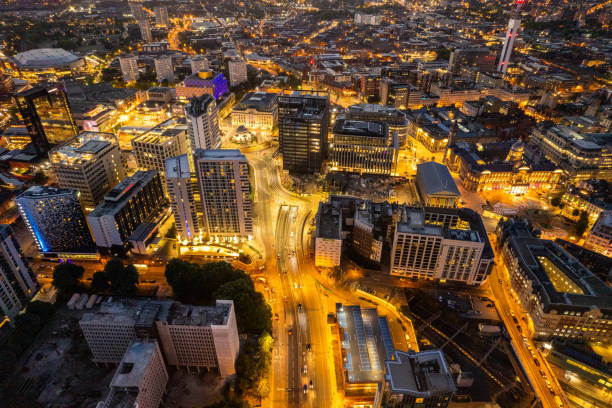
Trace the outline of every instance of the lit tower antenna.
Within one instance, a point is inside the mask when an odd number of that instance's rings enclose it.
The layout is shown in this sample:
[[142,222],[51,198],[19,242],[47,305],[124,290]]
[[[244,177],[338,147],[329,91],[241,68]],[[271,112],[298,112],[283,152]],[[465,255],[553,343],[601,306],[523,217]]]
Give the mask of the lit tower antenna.
[[521,20],[520,19],[520,10],[525,0],[515,0],[512,10],[502,51],[499,61],[497,71],[503,73],[507,72],[510,59],[516,38],[517,38],[520,27]]

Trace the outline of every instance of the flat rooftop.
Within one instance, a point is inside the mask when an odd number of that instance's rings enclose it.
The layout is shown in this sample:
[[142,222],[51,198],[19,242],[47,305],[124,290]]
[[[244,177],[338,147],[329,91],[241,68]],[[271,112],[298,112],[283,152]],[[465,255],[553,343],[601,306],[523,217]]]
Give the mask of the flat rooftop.
[[112,145],[117,145],[118,141],[112,133],[92,132],[83,132],[65,143],[51,150],[49,154],[51,162],[55,164],[70,166],[86,164],[90,163],[98,154]]
[[394,360],[386,362],[386,378],[390,385],[390,389],[392,393],[399,393],[417,397],[426,398],[442,394],[455,392],[456,388],[453,378],[443,354],[441,350],[429,350],[417,353],[396,351]]
[[171,306],[175,302],[171,301],[165,301],[130,299],[119,299],[121,300],[101,302],[97,310],[84,313],[80,321],[81,324],[115,325],[132,325],[144,327],[150,327],[154,324],[155,320],[161,320],[165,319]]
[[352,120],[339,117],[336,120],[333,130],[333,134],[367,137],[383,138],[387,137],[386,127],[383,123],[371,121]]
[[345,306],[338,302],[336,306],[336,314],[341,336],[341,345],[343,357],[343,367],[348,375],[347,379],[349,383],[372,382],[383,381],[385,368],[385,360],[393,358],[394,346],[387,319],[378,315],[375,308],[362,309],[358,306]]
[[582,149],[589,150],[599,150],[603,147],[599,144],[594,142],[584,135],[577,132],[569,126],[561,125],[557,125],[550,128],[550,131],[554,133],[558,136],[564,139],[568,142],[574,144]]
[[397,223],[396,227],[399,232],[405,233],[422,234],[442,237],[443,232],[443,228],[439,226],[426,223],[424,211],[421,209],[411,208],[407,208],[402,215],[402,220]]
[[221,326],[226,325],[230,314],[231,304],[219,303],[215,306],[199,306],[185,305],[175,302],[170,309],[166,321],[171,325],[206,326]]
[[143,187],[153,180],[158,173],[158,170],[150,170],[146,171],[137,171],[133,176],[125,178],[118,184],[105,196],[104,201],[97,206],[89,215],[93,217],[97,217],[108,214],[113,214],[123,207],[123,206],[129,199],[140,191],[142,187]]
[[316,237],[321,238],[339,240],[341,239],[341,210],[337,208],[333,203],[328,203],[320,202],[317,214]]
[[191,178],[191,172],[189,164],[189,159],[187,153],[182,155],[166,159],[165,166],[166,170],[165,171],[166,179],[181,178]]
[[347,108],[347,113],[362,113],[383,114],[389,116],[395,116],[405,118],[405,114],[396,108],[395,107],[379,105],[380,104],[358,104],[352,105]]
[[281,95],[278,97],[279,105],[279,111],[282,106],[289,112],[285,116],[290,119],[315,120],[322,120],[329,109],[329,97],[325,96],[295,92],[291,95]]
[[246,157],[241,153],[239,149],[197,149],[194,153],[194,158],[197,160],[237,160],[246,161]]
[[76,197],[76,190],[60,188],[53,187],[47,186],[33,186],[18,196],[17,198],[40,199],[44,198],[44,199],[62,195],[70,195]]
[[254,109],[260,112],[272,112],[277,102],[277,94],[273,93],[261,92],[248,92],[244,97],[232,110],[239,111],[244,111],[250,109]]
[[177,118],[171,118],[158,124],[144,133],[133,138],[131,143],[138,143],[160,145],[173,142],[179,135],[187,131],[187,126],[185,122]]
[[126,351],[119,365],[110,385],[115,388],[138,388],[142,382],[144,375],[152,357],[157,347],[156,343],[148,342],[134,342]]

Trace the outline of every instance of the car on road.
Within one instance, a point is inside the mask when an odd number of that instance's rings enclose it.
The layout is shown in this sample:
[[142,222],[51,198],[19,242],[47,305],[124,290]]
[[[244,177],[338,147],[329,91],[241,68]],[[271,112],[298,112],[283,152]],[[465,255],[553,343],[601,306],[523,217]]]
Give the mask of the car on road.
[[274,316],[275,320],[279,320],[279,316],[278,313],[275,313]]
[[304,384],[303,389],[304,394],[307,394],[308,390],[308,385],[306,384]]
[[311,389],[315,388],[313,386],[313,382],[311,379],[309,383],[309,388]]
[[306,350],[309,351],[311,351],[311,345],[309,342],[306,346]]
[[288,334],[291,335],[293,334],[293,329],[291,328],[288,329]]
[[537,367],[540,367],[540,364],[538,360],[534,358],[534,362]]
[[302,310],[302,305],[300,302],[298,305],[298,310]]
[[303,374],[307,374],[307,366],[306,363],[303,367]]

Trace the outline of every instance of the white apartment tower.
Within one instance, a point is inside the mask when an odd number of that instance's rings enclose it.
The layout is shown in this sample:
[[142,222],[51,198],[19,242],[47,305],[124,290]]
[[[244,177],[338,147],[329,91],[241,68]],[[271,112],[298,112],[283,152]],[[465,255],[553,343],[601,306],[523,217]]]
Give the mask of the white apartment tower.
[[219,123],[216,103],[213,97],[207,94],[191,99],[189,103],[185,105],[184,109],[187,120],[189,140],[192,152],[194,152],[198,149],[217,149],[221,144],[219,127]]
[[203,215],[206,230],[210,236],[218,236],[240,238],[252,237],[253,231],[251,212],[250,186],[248,177],[249,173],[246,157],[237,150],[205,150],[197,149],[194,154],[194,163],[201,196]]
[[499,61],[497,71],[505,74],[507,71],[513,49],[520,27],[521,22],[520,17],[520,10],[525,0],[515,0],[508,25],[507,31]]
[[172,61],[172,56],[162,56],[154,60],[154,61],[157,78],[159,82],[163,82],[165,79],[169,82],[174,82],[175,78]]
[[156,25],[159,26],[169,27],[169,20],[168,11],[167,7],[164,6],[154,7]]
[[49,153],[50,162],[59,184],[63,188],[79,190],[79,200],[86,210],[90,211],[103,200],[106,193],[108,192],[126,176],[117,139],[112,133],[90,132],[84,132],[53,149]]
[[245,60],[241,59],[237,59],[228,61],[228,66],[230,81],[230,86],[234,87],[235,86],[247,81],[247,64]]
[[166,184],[179,240],[192,242],[194,239],[201,238],[203,233],[201,219],[201,211],[198,211],[198,207],[201,200],[194,173],[191,170],[189,156],[185,154],[175,157],[166,160]]
[[146,42],[152,42],[153,40],[150,23],[149,22],[147,18],[146,17],[144,18],[139,20],[138,23],[140,30],[142,40]]
[[0,322],[2,322],[7,318],[11,320],[26,306],[28,302],[36,292],[37,286],[27,262],[16,239],[12,228],[8,225],[0,225]]
[[132,82],[137,81],[139,77],[138,64],[137,57],[133,55],[129,55],[127,56],[119,57],[119,61],[124,81],[127,82]]
[[190,63],[192,74],[196,74],[199,72],[208,71],[210,68],[210,64],[208,60],[205,56],[201,55],[195,55],[191,57]]

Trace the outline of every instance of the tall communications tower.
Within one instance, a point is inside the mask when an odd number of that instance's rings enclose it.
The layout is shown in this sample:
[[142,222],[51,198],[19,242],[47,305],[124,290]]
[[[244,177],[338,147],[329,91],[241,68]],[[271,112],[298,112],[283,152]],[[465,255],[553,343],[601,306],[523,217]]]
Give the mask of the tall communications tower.
[[520,10],[525,0],[515,0],[512,10],[502,51],[499,61],[497,71],[503,73],[507,72],[510,59],[516,38],[517,38],[520,27],[521,20],[520,19]]

